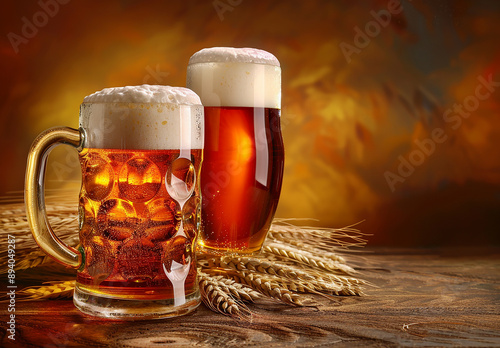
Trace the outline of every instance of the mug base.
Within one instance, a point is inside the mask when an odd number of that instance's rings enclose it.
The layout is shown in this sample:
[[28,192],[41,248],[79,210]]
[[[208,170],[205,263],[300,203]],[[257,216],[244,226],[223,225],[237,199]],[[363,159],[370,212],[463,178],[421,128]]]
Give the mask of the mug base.
[[257,247],[259,248],[248,249],[228,248],[214,247],[198,242],[197,248],[196,252],[204,254],[210,256],[220,256],[243,257],[249,257],[254,256],[259,254],[263,246]]
[[154,300],[144,300],[122,299],[98,296],[95,294],[81,289],[76,285],[73,298],[74,305],[82,312],[89,315],[108,319],[123,320],[142,320],[157,319],[180,316],[190,313],[200,305],[201,301],[199,290],[185,297],[185,303],[175,306],[174,299]]

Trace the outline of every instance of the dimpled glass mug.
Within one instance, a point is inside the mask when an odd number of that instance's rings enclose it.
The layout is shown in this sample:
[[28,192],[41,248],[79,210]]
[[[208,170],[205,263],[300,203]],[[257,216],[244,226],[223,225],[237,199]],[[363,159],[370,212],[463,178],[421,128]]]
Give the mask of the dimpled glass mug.
[[[199,97],[187,88],[144,85],[140,86],[108,88],[86,97],[80,109],[80,130],[64,127],[48,129],[35,140],[29,153],[25,187],[25,197],[28,220],[35,240],[45,252],[61,263],[77,269],[77,278],[73,302],[82,312],[96,316],[120,319],[147,319],[183,315],[193,310],[201,303],[196,270],[195,245],[200,223],[200,194],[199,179],[204,141],[204,113]],[[66,245],[54,234],[46,217],[44,194],[44,180],[46,160],[51,148],[60,144],[69,144],[78,150],[82,173],[82,184],[79,202],[79,233],[80,243],[76,249]]]

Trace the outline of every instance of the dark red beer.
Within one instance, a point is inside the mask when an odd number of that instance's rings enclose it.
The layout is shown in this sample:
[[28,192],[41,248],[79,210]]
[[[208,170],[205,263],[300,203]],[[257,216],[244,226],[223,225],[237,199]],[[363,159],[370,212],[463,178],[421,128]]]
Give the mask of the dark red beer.
[[265,238],[275,213],[279,198],[283,178],[284,160],[284,151],[280,125],[280,109],[252,107],[205,107],[205,135],[204,164],[201,170],[202,200],[202,227],[199,239],[200,246],[208,251],[213,250],[240,253],[251,253],[260,249]]

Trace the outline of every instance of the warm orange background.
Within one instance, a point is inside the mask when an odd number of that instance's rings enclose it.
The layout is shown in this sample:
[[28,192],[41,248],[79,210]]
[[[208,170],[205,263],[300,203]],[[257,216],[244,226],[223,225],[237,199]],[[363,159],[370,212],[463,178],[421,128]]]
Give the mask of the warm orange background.
[[[404,12],[392,16],[390,24],[384,27],[347,61],[339,45],[343,42],[353,46],[357,27],[364,31],[367,23],[375,19],[369,11],[387,9],[389,1],[252,1],[248,0],[182,1],[67,1],[44,19],[40,2],[6,2],[2,7],[0,143],[2,163],[0,174],[0,195],[22,190],[26,157],[30,142],[44,129],[59,125],[78,126],[78,108],[84,96],[105,87],[150,83],[184,86],[188,58],[201,48],[215,46],[258,47],[274,53],[281,62],[283,71],[283,102],[282,123],[286,152],[285,178],[277,217],[310,217],[319,219],[319,225],[339,227],[366,219],[360,227],[364,232],[373,233],[371,244],[412,245],[442,245],[499,244],[500,216],[500,90],[492,92],[465,118],[446,123],[442,117],[449,109],[473,96],[478,85],[478,75],[500,82],[500,3],[493,1],[403,1]],[[48,185],[52,188],[67,187],[79,179],[77,156],[67,149],[56,149],[48,166]],[[430,137],[436,128],[442,129],[447,138],[416,166],[412,174],[395,184],[393,193],[383,175],[387,170],[397,175],[401,158],[418,160],[416,142]],[[26,21],[33,23],[34,17],[42,26],[14,50],[10,32],[20,36]]]

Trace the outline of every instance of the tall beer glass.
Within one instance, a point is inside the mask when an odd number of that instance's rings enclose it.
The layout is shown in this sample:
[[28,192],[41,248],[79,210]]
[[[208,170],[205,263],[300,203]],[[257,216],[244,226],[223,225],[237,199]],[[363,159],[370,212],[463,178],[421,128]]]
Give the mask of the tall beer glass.
[[[109,88],[85,97],[80,109],[80,130],[63,127],[50,129],[44,132],[35,140],[29,153],[25,189],[27,216],[34,237],[40,247],[48,254],[64,265],[77,268],[77,275],[74,303],[84,313],[102,317],[122,319],[143,319],[182,315],[195,309],[201,303],[196,275],[195,242],[200,223],[200,192],[199,181],[203,144],[203,108],[197,95],[186,88],[144,85],[132,87]],[[46,217],[44,197],[44,170],[47,157],[52,147],[60,144],[69,144],[78,150],[82,173],[82,184],[79,200],[79,231],[80,243],[76,249],[66,245],[54,234]]]
[[203,251],[219,254],[250,254],[260,250],[265,239],[277,207],[283,177],[284,153],[280,124],[281,88],[281,71],[279,61],[270,53],[258,49],[217,47],[202,50],[192,55],[187,70],[187,86],[199,95],[205,108],[205,138],[204,163],[201,173],[202,197],[202,228],[198,242]]

